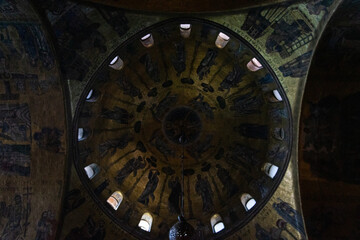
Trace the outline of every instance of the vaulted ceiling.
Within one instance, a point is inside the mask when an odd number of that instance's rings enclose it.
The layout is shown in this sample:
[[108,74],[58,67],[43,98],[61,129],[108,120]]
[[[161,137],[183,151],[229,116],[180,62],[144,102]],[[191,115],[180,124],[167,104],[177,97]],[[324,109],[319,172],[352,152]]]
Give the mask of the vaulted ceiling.
[[[0,201],[0,239],[16,239],[21,236],[25,239],[165,239],[179,212],[182,164],[184,160],[185,216],[195,228],[199,239],[307,238],[302,215],[298,181],[297,154],[301,101],[311,60],[324,27],[341,2],[335,1],[230,1],[225,4],[201,1],[194,4],[184,0],[180,6],[170,1],[147,1],[144,5],[137,2],[99,1],[37,1],[31,2],[11,0],[0,2],[1,19],[0,28],[0,112],[0,153],[1,196]],[[144,212],[150,213],[153,219],[151,231],[146,233],[137,226]],[[226,229],[218,233],[213,232],[210,219],[217,212],[221,217]],[[123,199],[116,211],[106,201],[114,191],[121,191]],[[257,202],[248,212],[242,202],[243,193],[250,194]],[[214,44],[220,32],[231,39],[223,46]],[[255,57],[263,68],[252,71],[246,66]],[[272,178],[264,170],[268,163],[279,168]],[[179,24],[191,24],[190,35],[181,34]],[[85,168],[94,163],[96,175],[91,180]],[[140,40],[149,33],[155,42],[148,45]]]

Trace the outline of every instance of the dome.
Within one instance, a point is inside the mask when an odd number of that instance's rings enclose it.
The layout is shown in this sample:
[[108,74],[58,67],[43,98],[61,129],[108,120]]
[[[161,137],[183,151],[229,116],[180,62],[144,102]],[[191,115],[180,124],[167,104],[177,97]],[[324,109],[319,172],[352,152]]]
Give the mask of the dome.
[[[136,33],[117,48],[93,75],[82,94],[75,113],[73,134],[74,152],[74,163],[81,181],[95,202],[112,221],[139,239],[155,239],[160,229],[159,224],[154,224],[148,232],[137,226],[143,213],[148,213],[153,223],[167,222],[167,230],[175,223],[180,211],[180,203],[182,180],[182,158],[184,158],[184,211],[186,219],[196,228],[203,227],[206,240],[228,235],[234,230],[243,227],[264,206],[278,186],[288,165],[291,146],[291,114],[287,98],[277,78],[263,57],[244,39],[225,27],[206,20],[183,18],[164,21]],[[216,234],[208,226],[214,213],[223,216],[225,228]]]

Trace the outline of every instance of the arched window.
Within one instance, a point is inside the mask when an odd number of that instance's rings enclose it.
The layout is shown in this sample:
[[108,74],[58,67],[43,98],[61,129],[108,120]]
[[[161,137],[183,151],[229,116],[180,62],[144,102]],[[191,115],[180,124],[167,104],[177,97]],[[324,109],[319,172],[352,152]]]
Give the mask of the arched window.
[[82,141],[86,139],[87,139],[90,134],[90,129],[86,128],[78,128],[78,141]]
[[284,100],[282,99],[281,95],[278,90],[277,91],[276,89],[272,91],[272,95],[271,93],[268,98],[270,102],[280,102]]
[[115,210],[117,210],[121,203],[123,199],[123,195],[120,191],[116,191],[107,199],[107,203]]
[[91,89],[90,89],[87,96],[86,97],[86,102],[95,102],[98,98],[100,94],[97,90]]
[[141,218],[140,223],[139,221],[138,227],[139,227],[143,230],[149,232],[151,231],[151,228],[153,219],[150,213],[144,213]]
[[110,67],[116,70],[121,70],[123,67],[124,63],[122,59],[118,56],[115,56],[110,63],[109,66]]
[[254,71],[254,72],[259,70],[263,68],[262,64],[255,58],[253,58],[247,63],[247,67],[250,71]]
[[274,165],[270,163],[265,163],[263,169],[263,170],[267,176],[268,175],[270,178],[274,178],[278,170],[278,166]]
[[225,47],[229,41],[230,39],[230,37],[225,34],[221,32],[220,32],[217,37],[216,42],[215,40],[215,44],[219,49],[220,47],[220,49]]
[[191,24],[180,24],[180,35],[184,38],[188,38],[190,36],[191,30]]
[[143,46],[148,48],[153,46],[154,44],[154,40],[152,34],[148,33],[150,34],[147,34],[142,37],[141,38],[141,42],[143,45]]
[[84,168],[85,171],[87,175],[90,180],[96,176],[100,171],[100,167],[97,164],[93,163],[89,165]]
[[86,98],[86,100],[92,99],[91,98],[92,96],[94,91],[92,90],[94,89],[90,89],[90,90]]
[[214,214],[211,218],[210,220],[213,232],[216,233],[220,232],[221,231],[225,228],[225,226],[221,217],[219,214]]
[[246,211],[248,211],[254,207],[256,203],[255,199],[249,194],[247,193],[245,193],[241,195],[241,201]]

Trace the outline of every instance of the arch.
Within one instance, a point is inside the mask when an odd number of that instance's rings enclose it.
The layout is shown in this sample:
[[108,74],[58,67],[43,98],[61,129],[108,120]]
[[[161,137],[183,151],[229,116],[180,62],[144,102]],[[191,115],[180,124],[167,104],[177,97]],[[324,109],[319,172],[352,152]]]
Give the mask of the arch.
[[100,95],[100,92],[99,91],[94,89],[90,89],[86,97],[85,101],[88,102],[96,102]]
[[78,141],[82,141],[87,139],[90,135],[91,132],[90,129],[86,128],[78,128]]
[[259,70],[263,68],[262,64],[254,57],[255,58],[253,58],[247,63],[247,67],[249,70],[254,72]]
[[151,230],[153,219],[153,218],[150,213],[147,212],[143,214],[140,221],[139,222],[138,227],[142,229],[143,231],[150,232]]
[[89,165],[84,168],[85,172],[90,180],[96,176],[100,171],[100,167],[97,164],[93,163]]
[[280,92],[276,89],[272,91],[268,94],[268,98],[269,102],[275,103],[278,102],[282,102],[283,100],[283,99],[280,93]]
[[120,191],[116,191],[107,199],[107,203],[115,210],[117,210],[121,203],[123,199],[123,195]]
[[154,41],[153,37],[151,33],[149,33],[145,35],[140,39],[143,46],[147,48],[152,47],[154,45]]
[[191,24],[181,24],[179,25],[180,29],[180,35],[184,38],[188,38],[190,36],[191,30]]
[[249,194],[247,193],[245,193],[241,195],[241,201],[246,211],[248,211],[252,209],[256,204],[256,200]]
[[116,70],[121,70],[123,68],[124,64],[123,60],[118,56],[115,56],[111,61],[109,64],[109,68],[110,67]]
[[278,166],[274,165],[270,163],[265,163],[263,167],[263,172],[264,170],[265,174],[271,178],[274,178],[279,169]]
[[228,43],[230,39],[230,37],[224,33],[222,32],[220,32],[217,37],[217,38],[215,42],[216,47],[217,47],[221,49],[225,47]]
[[225,226],[221,217],[219,214],[214,214],[211,218],[210,220],[213,232],[213,233],[217,233],[223,230],[224,228],[225,230]]
[[90,90],[86,98],[86,100],[92,99],[91,98],[92,96],[94,91],[95,90],[91,89]]

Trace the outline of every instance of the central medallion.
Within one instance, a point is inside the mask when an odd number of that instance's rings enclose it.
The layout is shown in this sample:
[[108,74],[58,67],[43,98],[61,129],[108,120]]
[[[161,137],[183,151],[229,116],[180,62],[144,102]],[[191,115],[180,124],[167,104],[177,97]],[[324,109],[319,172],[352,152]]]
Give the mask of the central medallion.
[[178,107],[171,110],[165,117],[163,123],[163,127],[166,137],[174,143],[179,144],[188,144],[193,142],[199,137],[202,127],[201,119],[197,113],[192,109],[183,105],[182,107]]

